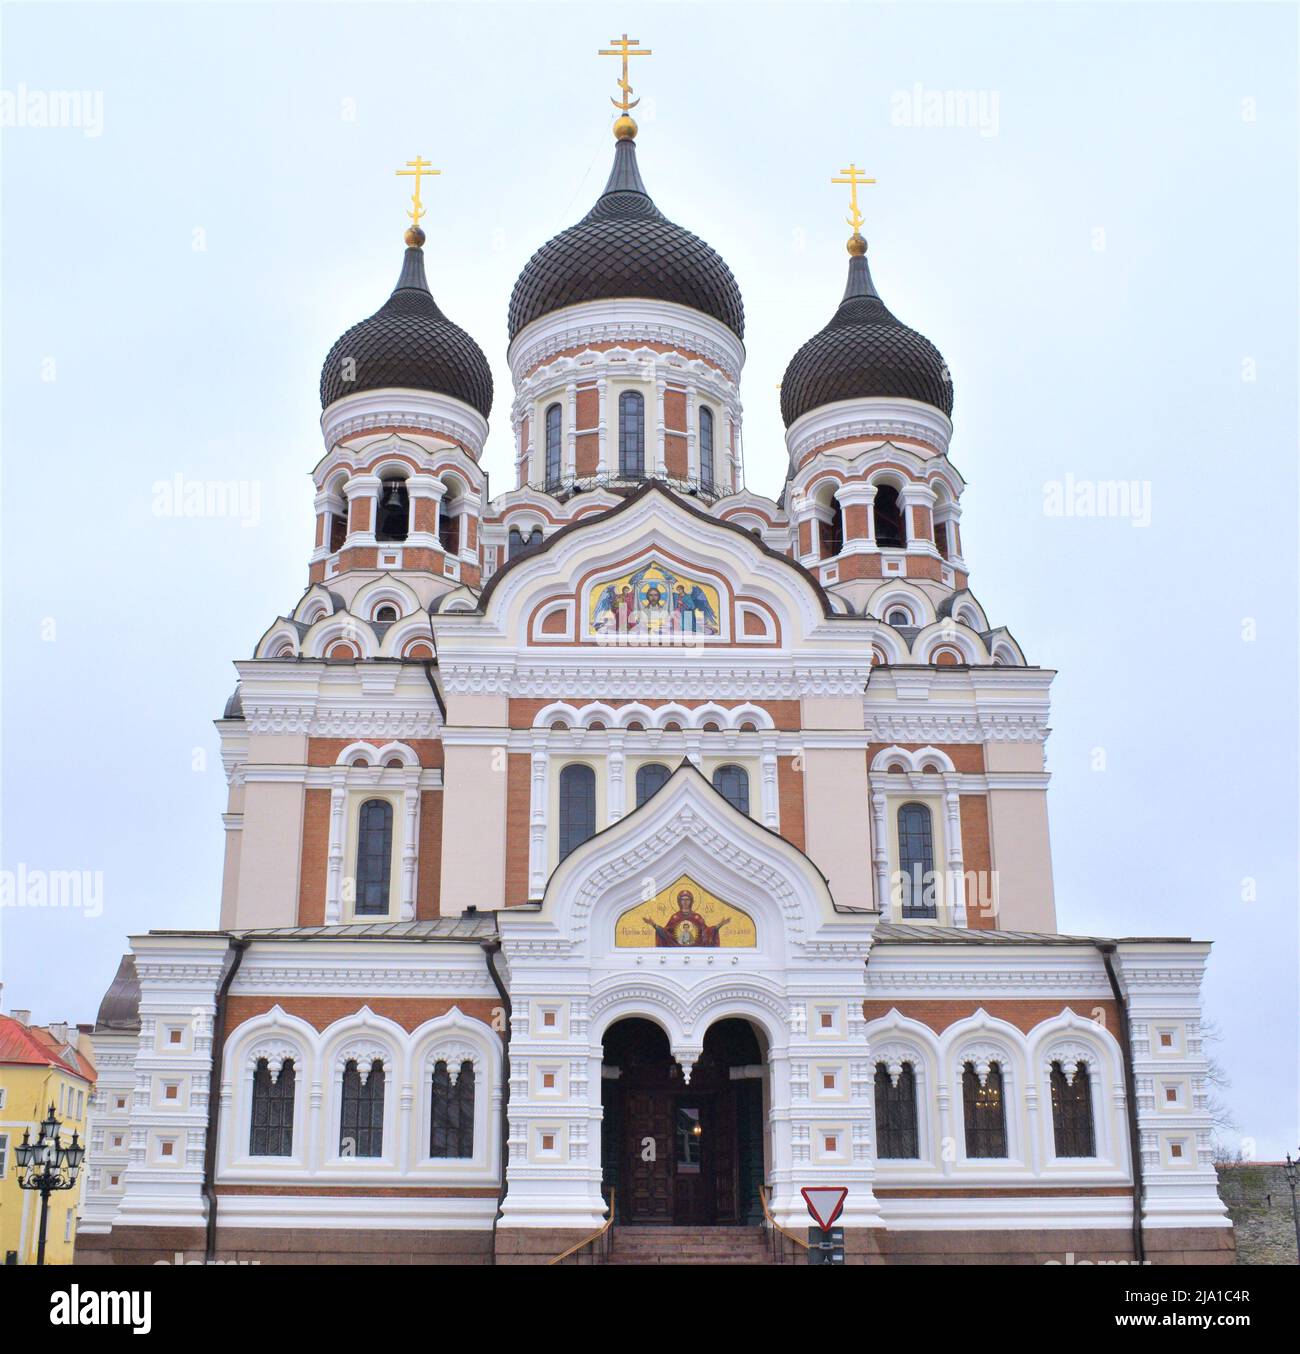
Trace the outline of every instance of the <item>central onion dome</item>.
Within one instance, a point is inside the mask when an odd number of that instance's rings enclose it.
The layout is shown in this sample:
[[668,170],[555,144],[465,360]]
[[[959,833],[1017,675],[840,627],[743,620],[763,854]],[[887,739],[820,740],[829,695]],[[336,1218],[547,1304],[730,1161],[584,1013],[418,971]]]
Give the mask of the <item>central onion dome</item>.
[[902,323],[888,310],[874,288],[866,257],[866,241],[856,233],[848,243],[850,258],[848,280],[843,299],[827,326],[803,345],[789,362],[781,387],[781,410],[786,427],[811,410],[840,401],[869,398],[904,398],[928,404],[951,416],[953,405],[953,385],[942,355],[928,339]]
[[422,247],[426,235],[417,225],[406,232],[407,247],[399,280],[388,301],[374,314],[347,330],[332,347],[322,367],[320,394],[322,409],[348,395],[384,388],[402,388],[436,393],[461,401],[487,418],[493,400],[493,381],[488,363],[476,340],[444,315],[431,295],[426,279]]
[[605,189],[587,216],[543,245],[528,262],[515,284],[509,307],[509,334],[511,341],[532,321],[563,308],[591,301],[625,298],[661,300],[689,307],[714,318],[743,340],[744,316],[741,293],[729,266],[705,241],[665,218],[648,194],[638,171],[631,119],[620,119],[615,130],[618,139],[613,167]]

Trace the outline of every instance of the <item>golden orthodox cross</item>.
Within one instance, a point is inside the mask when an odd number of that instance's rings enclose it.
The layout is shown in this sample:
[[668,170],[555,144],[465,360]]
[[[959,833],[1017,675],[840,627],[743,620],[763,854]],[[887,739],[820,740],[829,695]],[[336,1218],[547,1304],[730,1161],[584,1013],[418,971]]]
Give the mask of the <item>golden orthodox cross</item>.
[[421,175],[438,176],[442,171],[431,168],[431,163],[418,156],[414,160],[406,162],[406,168],[395,171],[397,176],[414,176],[414,191],[412,197],[413,209],[407,212],[416,226],[426,213],[421,204],[420,191]]
[[622,73],[618,83],[623,95],[622,101],[610,97],[614,106],[625,113],[641,101],[630,99],[632,88],[628,80],[629,69],[628,62],[630,57],[653,55],[651,50],[631,50],[640,46],[640,40],[630,39],[625,33],[619,38],[611,39],[611,48],[598,50],[598,54],[620,56],[622,61]]
[[837,177],[830,180],[834,184],[845,184],[850,186],[851,201],[850,215],[846,220],[857,234],[865,219],[859,208],[857,190],[860,185],[874,184],[877,180],[865,176],[852,162],[849,167],[840,171],[845,177]]

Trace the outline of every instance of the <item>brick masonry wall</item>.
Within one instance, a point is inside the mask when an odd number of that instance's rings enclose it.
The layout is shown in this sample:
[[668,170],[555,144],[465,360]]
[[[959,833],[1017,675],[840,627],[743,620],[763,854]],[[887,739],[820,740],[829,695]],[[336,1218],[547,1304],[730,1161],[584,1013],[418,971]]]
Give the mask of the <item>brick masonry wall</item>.
[[981,905],[981,894],[985,901],[994,897],[991,881],[991,843],[989,825],[987,795],[960,795],[959,800],[963,866],[969,876],[972,872],[978,877],[974,881],[968,878],[965,883],[967,922],[971,929],[997,929],[998,917],[987,909],[991,904]]
[[1068,1002],[1057,999],[998,999],[980,1000],[958,999],[935,999],[931,1000],[866,1000],[863,1005],[864,1018],[869,1021],[883,1017],[894,1009],[940,1034],[954,1022],[969,1017],[981,1008],[991,1016],[1005,1021],[1026,1033],[1044,1020],[1057,1016],[1068,1009],[1084,1019],[1095,1020],[1100,1016],[1109,1030],[1118,1030],[1118,1016],[1113,999],[1084,1002]]
[[796,757],[780,757],[778,761],[778,798],[780,831],[783,836],[800,850],[806,851],[804,780],[802,771],[796,766]]
[[298,913],[299,926],[323,925],[328,867],[328,844],[331,795],[329,789],[306,789],[305,794],[300,867],[300,889]]
[[529,841],[531,806],[531,756],[526,753],[513,753],[508,755],[507,776],[507,831],[505,881],[505,902],[507,906],[526,903],[529,895]]
[[416,909],[417,920],[433,919],[439,915],[443,796],[442,790],[421,792],[420,817],[417,865]]

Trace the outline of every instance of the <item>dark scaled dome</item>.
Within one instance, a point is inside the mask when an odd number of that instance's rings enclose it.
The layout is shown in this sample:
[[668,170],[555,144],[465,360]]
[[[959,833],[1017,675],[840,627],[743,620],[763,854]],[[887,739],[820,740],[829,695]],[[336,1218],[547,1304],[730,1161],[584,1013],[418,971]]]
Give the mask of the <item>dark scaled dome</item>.
[[860,235],[850,241],[849,279],[842,301],[828,325],[798,350],[787,367],[781,387],[781,410],[786,427],[811,410],[840,401],[876,397],[906,398],[926,403],[951,416],[953,405],[953,386],[942,355],[928,339],[900,322],[883,304],[873,285]]
[[322,408],[347,395],[369,390],[394,387],[434,392],[462,401],[487,418],[493,401],[493,381],[486,358],[475,340],[441,312],[427,286],[422,249],[423,231],[408,232],[408,246],[397,285],[387,302],[374,314],[347,330],[333,345],[322,367],[320,394]]
[[584,219],[552,238],[534,254],[516,281],[509,307],[509,335],[511,340],[532,321],[562,308],[590,301],[620,298],[642,298],[678,303],[713,317],[743,339],[744,315],[740,290],[728,265],[706,242],[664,217],[647,193],[638,171],[634,142],[628,137],[618,140],[613,168],[601,197]]

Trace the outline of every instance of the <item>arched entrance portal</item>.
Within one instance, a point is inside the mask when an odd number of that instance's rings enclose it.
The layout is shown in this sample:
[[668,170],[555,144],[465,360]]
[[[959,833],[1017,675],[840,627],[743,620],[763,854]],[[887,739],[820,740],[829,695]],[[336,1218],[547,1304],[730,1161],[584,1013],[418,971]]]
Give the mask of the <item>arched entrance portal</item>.
[[723,1019],[708,1028],[688,1083],[672,1054],[666,1033],[650,1020],[629,1017],[612,1024],[603,1041],[601,1146],[604,1186],[616,1188],[618,1221],[628,1224],[756,1224],[762,1216],[758,1190],[765,1180],[765,1056],[759,1033],[745,1019]]

